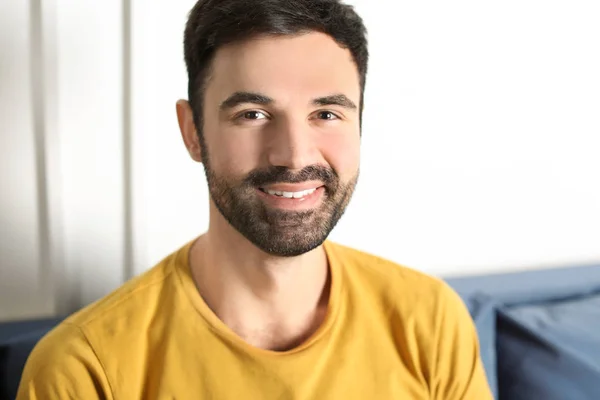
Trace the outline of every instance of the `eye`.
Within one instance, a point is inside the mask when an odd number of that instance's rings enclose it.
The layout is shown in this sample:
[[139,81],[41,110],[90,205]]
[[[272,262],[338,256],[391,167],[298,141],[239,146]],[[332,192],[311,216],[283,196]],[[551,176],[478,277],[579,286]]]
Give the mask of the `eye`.
[[247,111],[243,113],[238,117],[247,120],[258,120],[267,118],[265,114],[259,111]]
[[336,114],[330,111],[319,111],[317,114],[317,118],[323,120],[333,120],[340,119]]

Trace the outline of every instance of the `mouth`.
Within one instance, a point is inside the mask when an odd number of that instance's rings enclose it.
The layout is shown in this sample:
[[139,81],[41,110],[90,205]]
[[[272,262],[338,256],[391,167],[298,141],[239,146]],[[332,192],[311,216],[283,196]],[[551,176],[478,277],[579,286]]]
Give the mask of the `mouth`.
[[278,190],[263,188],[259,188],[259,190],[266,194],[273,196],[278,197],[289,199],[302,199],[309,196],[319,189],[319,188],[323,186],[313,187],[308,189],[293,191]]
[[322,185],[314,185],[308,187],[295,189],[288,187],[287,190],[279,190],[283,187],[276,187],[258,188],[257,192],[262,200],[269,205],[276,208],[291,210],[304,210],[314,208],[324,195],[325,187]]

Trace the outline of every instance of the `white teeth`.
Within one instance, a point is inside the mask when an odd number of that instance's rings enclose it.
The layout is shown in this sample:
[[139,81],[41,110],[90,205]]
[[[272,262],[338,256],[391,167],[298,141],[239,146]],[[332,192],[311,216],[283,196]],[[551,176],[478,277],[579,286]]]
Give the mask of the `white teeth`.
[[315,188],[311,189],[305,190],[304,191],[294,192],[274,191],[265,189],[265,191],[269,194],[287,198],[292,198],[299,199],[311,194],[317,189]]

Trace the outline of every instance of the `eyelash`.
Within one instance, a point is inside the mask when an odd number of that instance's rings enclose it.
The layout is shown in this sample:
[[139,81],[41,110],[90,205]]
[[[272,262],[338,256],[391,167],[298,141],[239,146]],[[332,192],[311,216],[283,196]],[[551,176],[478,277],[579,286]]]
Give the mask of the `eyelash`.
[[[322,113],[330,114],[334,116],[334,118],[328,119],[330,118],[323,119],[321,119],[327,121],[334,120],[338,120],[342,118],[336,113],[332,111],[326,110],[319,110],[321,111],[317,111],[317,115],[324,114]],[[264,112],[255,110],[251,110],[249,111],[245,111],[237,116],[236,119],[245,119],[246,115],[250,113],[257,113],[262,114],[267,118],[265,119],[269,119],[269,117]],[[252,121],[253,120],[258,120],[250,118],[246,120],[248,120]]]

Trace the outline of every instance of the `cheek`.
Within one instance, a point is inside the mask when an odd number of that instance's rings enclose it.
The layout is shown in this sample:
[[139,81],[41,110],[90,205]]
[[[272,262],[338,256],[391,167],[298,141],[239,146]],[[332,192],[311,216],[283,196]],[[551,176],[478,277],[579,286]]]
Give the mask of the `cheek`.
[[327,135],[322,138],[321,143],[321,148],[322,154],[326,161],[330,164],[333,169],[337,171],[344,180],[354,177],[359,167],[360,159],[360,138],[358,133],[355,134],[346,132],[334,135]]
[[213,135],[207,142],[209,150],[211,166],[216,170],[222,172],[235,176],[241,176],[257,166],[260,155],[260,148],[259,144],[256,140],[252,140],[252,135],[233,132],[218,129],[212,131]]

